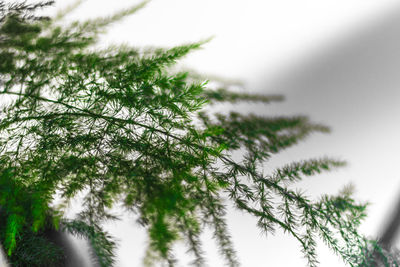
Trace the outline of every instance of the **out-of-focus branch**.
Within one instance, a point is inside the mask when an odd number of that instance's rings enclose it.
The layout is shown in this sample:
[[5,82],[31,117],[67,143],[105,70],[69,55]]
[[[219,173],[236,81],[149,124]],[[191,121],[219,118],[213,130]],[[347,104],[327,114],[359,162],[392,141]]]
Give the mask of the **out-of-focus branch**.
[[393,244],[394,242],[400,227],[400,195],[394,208],[393,213],[389,220],[386,221],[386,224],[380,236],[379,241],[382,246],[386,248],[390,248]]
[[374,266],[388,266],[387,260],[391,259],[398,263],[399,258],[400,254],[395,245],[396,238],[398,234],[400,226],[400,196],[398,196],[397,204],[393,207],[391,216],[385,221],[381,232],[378,237],[378,241],[379,247],[384,250],[380,250],[374,249],[373,254],[373,258]]

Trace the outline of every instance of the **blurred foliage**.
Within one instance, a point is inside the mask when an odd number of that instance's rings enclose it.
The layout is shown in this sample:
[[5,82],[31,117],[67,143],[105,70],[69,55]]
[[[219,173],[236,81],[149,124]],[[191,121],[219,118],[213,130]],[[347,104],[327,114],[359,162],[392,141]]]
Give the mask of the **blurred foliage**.
[[[123,204],[125,208],[138,216],[138,224],[147,230],[149,239],[148,253],[144,263],[151,266],[156,261],[166,262],[172,266],[176,263],[172,247],[175,242],[184,240],[193,256],[193,265],[202,266],[206,264],[200,236],[206,226],[213,229],[213,236],[228,266],[238,266],[239,262],[227,229],[225,196],[239,209],[258,218],[258,226],[265,234],[280,229],[297,239],[310,266],[317,266],[316,237],[320,238],[346,262],[353,266],[363,264],[363,253],[369,241],[357,232],[357,228],[364,217],[366,205],[355,202],[346,190],[335,196],[324,195],[314,202],[299,191],[290,189],[289,185],[308,176],[342,166],[344,162],[329,158],[297,161],[277,169],[271,174],[263,174],[262,169],[271,156],[296,144],[314,132],[329,132],[328,127],[312,122],[305,116],[269,117],[242,114],[236,111],[224,114],[206,110],[207,104],[250,102],[268,103],[282,100],[281,96],[240,93],[232,90],[223,82],[219,88],[211,88],[206,82],[186,72],[172,72],[170,67],[192,50],[200,48],[204,42],[183,45],[171,48],[141,49],[126,46],[113,46],[107,49],[93,49],[98,37],[107,27],[142,8],[147,2],[124,9],[112,16],[58,26],[64,16],[78,6],[80,1],[50,19],[33,15],[35,10],[50,5],[53,1],[36,4],[7,4],[0,0],[0,95],[10,97],[11,101],[4,103],[0,115],[0,235],[2,244],[12,264],[16,266],[61,266],[64,256],[61,248],[46,238],[45,231],[53,229],[63,231],[88,240],[93,248],[95,260],[102,266],[114,266],[116,241],[102,227],[103,221],[117,219],[110,211],[117,204]],[[64,215],[68,202],[83,194],[82,209],[73,219]],[[61,204],[55,205],[55,200],[61,200]]]

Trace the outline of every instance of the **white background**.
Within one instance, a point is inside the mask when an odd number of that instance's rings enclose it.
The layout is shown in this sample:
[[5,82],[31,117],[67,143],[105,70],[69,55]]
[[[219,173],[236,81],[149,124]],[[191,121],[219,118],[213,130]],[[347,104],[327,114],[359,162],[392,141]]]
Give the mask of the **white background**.
[[[399,159],[400,143],[399,139],[400,91],[400,6],[399,1],[389,0],[244,0],[154,0],[144,9],[110,28],[109,32],[101,40],[102,44],[126,42],[135,46],[152,45],[170,46],[200,40],[214,36],[212,41],[186,58],[183,63],[187,66],[205,73],[244,81],[249,92],[278,93],[286,96],[285,102],[269,106],[255,105],[250,106],[240,105],[243,110],[265,115],[293,114],[308,114],[313,120],[332,126],[333,132],[328,135],[314,135],[299,145],[282,153],[265,168],[296,160],[327,155],[345,159],[350,164],[346,168],[330,173],[309,178],[298,185],[312,197],[324,193],[335,194],[345,185],[351,182],[355,185],[357,199],[370,202],[369,215],[361,229],[364,234],[373,237],[379,233],[400,190]],[[245,267],[272,266],[306,266],[298,243],[290,237],[278,232],[274,236],[262,237],[254,219],[242,213],[229,211],[228,222],[240,260]],[[123,221],[107,227],[120,240],[118,253],[119,261],[117,265],[125,267],[140,266],[145,246],[145,234],[135,223],[135,218],[126,216]],[[88,0],[66,20],[82,19],[111,13],[119,8],[126,7],[140,1],[114,0]],[[344,266],[343,262],[321,243],[318,250],[321,266]],[[224,266],[209,235],[206,230],[204,241],[210,266]],[[176,246],[177,254],[182,260],[182,267],[187,265],[183,246]],[[73,1],[58,1],[57,8],[67,5]]]

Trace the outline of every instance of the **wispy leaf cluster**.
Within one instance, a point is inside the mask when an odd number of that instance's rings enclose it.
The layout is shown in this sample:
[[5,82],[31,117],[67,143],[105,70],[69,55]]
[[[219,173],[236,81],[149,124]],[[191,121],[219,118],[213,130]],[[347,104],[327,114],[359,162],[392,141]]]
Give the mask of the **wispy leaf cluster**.
[[[114,266],[116,241],[101,228],[104,221],[117,218],[110,212],[115,205],[122,204],[128,211],[137,214],[137,223],[148,231],[149,243],[146,263],[151,264],[154,259],[164,261],[173,266],[177,261],[172,248],[176,242],[184,240],[193,256],[193,266],[202,266],[207,264],[200,238],[205,226],[209,227],[228,266],[238,266],[239,262],[227,228],[225,195],[240,210],[247,212],[258,219],[258,226],[265,234],[280,229],[297,239],[310,266],[316,266],[316,240],[318,236],[347,262],[354,266],[360,263],[367,240],[357,233],[357,228],[365,214],[365,204],[355,202],[347,192],[314,200],[286,186],[308,176],[342,166],[344,162],[328,158],[299,161],[277,169],[271,174],[262,174],[263,167],[274,154],[294,145],[314,132],[328,132],[328,127],[312,122],[305,116],[272,117],[247,115],[232,111],[228,115],[205,110],[206,104],[249,101],[265,103],[282,100],[279,96],[255,95],[235,92],[224,86],[219,89],[208,87],[207,81],[198,81],[185,72],[173,73],[170,68],[180,59],[193,50],[201,47],[202,42],[167,48],[150,49],[145,51],[125,46],[99,50],[92,47],[105,27],[142,8],[146,2],[121,11],[110,17],[72,23],[66,26],[56,25],[67,13],[62,11],[52,20],[33,20],[19,12],[17,6],[6,7],[1,1],[0,9],[0,95],[12,98],[0,112],[0,181],[1,233],[2,243],[10,258],[19,253],[34,254],[39,252],[29,245],[37,239],[41,249],[51,252],[47,260],[62,259],[58,248],[43,237],[42,233],[50,229],[59,229],[89,240],[94,252],[94,259],[102,266]],[[68,202],[83,194],[82,209],[74,218],[67,218],[62,214]],[[47,3],[21,6],[27,13]],[[55,197],[61,199],[63,205],[53,206]],[[232,156],[235,151],[240,153],[239,159]]]

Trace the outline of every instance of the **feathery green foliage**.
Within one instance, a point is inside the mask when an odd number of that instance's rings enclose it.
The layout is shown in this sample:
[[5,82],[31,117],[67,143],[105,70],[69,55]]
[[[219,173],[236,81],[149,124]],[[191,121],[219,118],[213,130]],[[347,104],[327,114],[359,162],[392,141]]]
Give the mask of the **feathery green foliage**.
[[[221,254],[229,266],[238,266],[239,262],[227,229],[225,196],[240,210],[245,211],[258,218],[258,228],[267,233],[280,229],[297,239],[310,266],[317,266],[316,238],[320,237],[330,248],[352,266],[361,264],[367,240],[357,233],[357,227],[365,215],[366,204],[355,203],[347,190],[336,196],[322,196],[318,201],[313,201],[300,192],[290,189],[288,185],[308,176],[342,166],[344,162],[328,158],[299,161],[280,168],[270,175],[262,174],[262,166],[275,154],[299,142],[314,132],[329,132],[327,127],[312,122],[306,117],[265,117],[231,112],[227,114],[212,113],[204,108],[210,103],[251,101],[265,103],[283,100],[280,96],[255,95],[232,92],[229,88],[213,89],[186,73],[172,73],[170,67],[191,51],[201,47],[202,42],[165,49],[142,50],[125,46],[100,50],[91,48],[106,27],[143,7],[145,2],[108,17],[60,26],[56,24],[81,1],[49,20],[33,16],[31,12],[52,2],[8,7],[0,0],[0,95],[12,98],[3,108],[0,114],[0,193],[1,220],[0,235],[3,245],[14,266],[22,265],[31,259],[30,266],[52,266],[54,259],[62,260],[59,247],[42,237],[42,233],[48,229],[59,229],[87,239],[93,247],[95,259],[103,266],[114,266],[116,241],[102,229],[101,224],[108,219],[115,219],[109,210],[120,202],[129,210],[137,214],[139,224],[147,229],[149,238],[148,258],[144,261],[150,264],[154,258],[173,265],[176,261],[171,247],[176,241],[184,239],[194,257],[193,265],[202,266],[206,263],[200,237],[204,227],[211,227]],[[74,220],[63,215],[66,203],[84,193],[83,208]],[[54,205],[54,199],[61,199],[64,205]],[[240,159],[233,159],[233,153],[240,154]],[[31,241],[41,245],[37,247],[31,246]],[[40,254],[44,259],[34,258]]]

